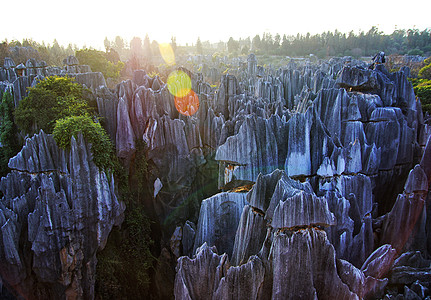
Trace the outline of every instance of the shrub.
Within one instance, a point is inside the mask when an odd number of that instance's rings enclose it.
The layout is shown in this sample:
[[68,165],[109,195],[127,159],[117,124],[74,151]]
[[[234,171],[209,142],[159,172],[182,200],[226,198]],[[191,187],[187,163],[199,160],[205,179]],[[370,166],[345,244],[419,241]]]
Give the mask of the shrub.
[[421,69],[420,70],[418,74],[419,77],[425,79],[431,80],[431,64],[429,64],[427,65]]
[[422,105],[423,112],[429,111],[427,112],[431,113],[431,80],[419,79],[411,79],[412,82],[416,96],[420,98]]
[[107,59],[111,57],[111,53],[104,53],[104,52],[92,49],[84,49],[76,51],[76,56],[81,64],[89,65],[93,72],[101,72],[105,78],[109,78],[118,79],[121,71],[124,67],[124,63],[120,61],[113,63]]
[[15,121],[22,130],[27,133],[34,133],[41,129],[47,133],[51,133],[53,129],[56,120],[62,118],[73,115],[85,115],[89,113],[90,109],[87,102],[83,97],[84,89],[82,85],[75,83],[73,78],[53,76],[48,77],[41,81],[34,87],[29,88],[29,95],[20,102],[15,112]]
[[93,121],[91,117],[87,115],[83,116],[72,116],[57,120],[53,131],[53,135],[59,147],[66,149],[70,148],[71,137],[73,136],[77,137],[78,133],[82,132],[83,136],[87,142],[91,143],[91,148],[94,163],[100,168],[107,170],[115,170],[115,157],[112,144],[107,134],[100,124]]

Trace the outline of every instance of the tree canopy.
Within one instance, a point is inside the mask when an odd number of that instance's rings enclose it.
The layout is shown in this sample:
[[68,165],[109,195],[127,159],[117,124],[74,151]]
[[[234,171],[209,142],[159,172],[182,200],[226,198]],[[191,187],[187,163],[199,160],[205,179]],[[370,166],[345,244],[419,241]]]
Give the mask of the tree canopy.
[[56,120],[62,118],[73,115],[84,115],[90,113],[90,108],[87,101],[84,98],[84,90],[83,86],[75,82],[73,78],[69,77],[63,77],[53,76],[48,77],[41,81],[34,87],[29,87],[29,95],[20,102],[15,112],[15,121],[21,130],[29,134],[38,132],[41,129],[47,133],[51,133],[54,127]]
[[112,57],[112,50],[107,53],[100,51],[92,49],[82,49],[77,51],[76,51],[75,55],[81,64],[88,65],[90,66],[93,72],[101,72],[105,78],[109,78],[118,79],[121,71],[124,67],[124,63],[120,61],[113,63],[107,59]]

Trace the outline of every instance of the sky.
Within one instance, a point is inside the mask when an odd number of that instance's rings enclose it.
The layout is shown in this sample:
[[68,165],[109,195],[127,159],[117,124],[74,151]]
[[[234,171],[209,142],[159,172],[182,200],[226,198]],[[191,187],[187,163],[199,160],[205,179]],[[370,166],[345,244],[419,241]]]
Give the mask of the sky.
[[136,36],[143,39],[147,33],[150,39],[163,43],[170,42],[172,36],[176,37],[177,45],[195,44],[198,37],[203,41],[217,42],[226,41],[231,37],[235,39],[251,37],[265,32],[291,35],[311,33],[315,34],[330,31],[351,32],[368,31],[372,26],[376,26],[385,33],[390,34],[396,29],[405,29],[416,28],[420,30],[431,28],[429,13],[431,9],[431,0],[415,0],[410,6],[408,2],[364,0],[351,2],[344,0],[312,0],[282,1],[274,0],[252,1],[219,0],[210,2],[194,0],[111,1],[87,0],[62,1],[56,0],[22,0],[2,2],[2,10],[0,40],[20,40],[28,38],[51,45],[55,38],[61,45],[76,44],[79,48],[86,46],[102,50],[105,37],[112,41],[117,36],[121,36],[127,42]]

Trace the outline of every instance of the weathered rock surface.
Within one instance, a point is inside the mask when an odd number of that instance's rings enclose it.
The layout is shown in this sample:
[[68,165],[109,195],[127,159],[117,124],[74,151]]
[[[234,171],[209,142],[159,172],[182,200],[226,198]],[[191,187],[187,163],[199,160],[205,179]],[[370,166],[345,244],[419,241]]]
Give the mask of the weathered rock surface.
[[[178,298],[338,298],[380,298],[403,293],[409,297],[429,295],[429,270],[423,266],[392,263],[403,251],[420,250],[425,257],[431,253],[429,182],[431,175],[431,148],[426,146],[430,132],[430,120],[424,120],[421,108],[407,79],[408,68],[390,74],[382,64],[368,70],[365,63],[346,57],[323,62],[316,59],[293,59],[280,70],[259,66],[252,55],[246,63],[234,58],[228,74],[222,76],[216,65],[202,56],[192,59],[200,69],[197,74],[181,68],[191,78],[193,90],[199,97],[199,111],[192,116],[185,116],[176,110],[174,97],[158,76],[149,77],[144,70],[135,71],[132,79],[120,83],[115,91],[108,90],[99,75],[92,73],[79,75],[82,83],[95,91],[100,114],[104,117],[104,124],[129,172],[133,173],[138,149],[143,143],[148,165],[148,180],[153,197],[148,201],[163,228],[160,257],[167,257],[160,268],[168,269],[177,255],[191,255],[197,247],[196,258],[179,258],[175,289]],[[55,155],[49,143],[37,140],[10,162],[14,166],[23,166],[24,172],[13,172],[5,189],[17,201],[5,200],[1,207],[4,236],[2,243],[11,245],[3,255],[10,265],[9,277],[20,283],[25,279],[19,277],[27,261],[21,258],[20,242],[7,238],[22,232],[21,219],[30,214],[41,215],[42,208],[25,200],[49,195],[70,206],[70,195],[75,191],[65,179],[70,169],[70,159],[66,153]],[[81,66],[71,58],[65,68],[53,68],[31,60],[26,63],[26,76],[18,76],[13,61],[0,70],[0,80],[9,80],[9,85],[0,85],[3,90],[13,86],[16,104],[25,96],[26,88],[45,75],[90,72],[88,66]],[[52,278],[57,275],[42,266],[40,255],[35,260],[37,267],[33,273]],[[231,193],[217,195],[214,182],[215,164],[219,163],[218,188]],[[42,194],[34,187],[33,175],[41,171],[47,178],[37,175],[38,181],[45,186]],[[159,290],[164,288],[162,280],[173,283],[173,278],[162,278],[171,272],[157,272]],[[206,246],[198,248],[204,242],[232,256],[230,267],[226,255],[219,255]],[[36,156],[40,148],[51,153],[51,158]],[[218,90],[205,81],[220,82]],[[228,58],[217,58],[218,63],[228,64]],[[231,191],[247,191],[254,185],[248,195]],[[64,214],[68,216],[72,213],[64,208]],[[38,223],[49,224],[44,218]],[[187,219],[199,223],[196,227]]]
[[[239,77],[248,80],[243,89],[255,95],[256,100],[242,95],[240,90],[233,88],[228,93],[226,87],[229,81],[234,88],[235,80],[226,78],[214,112],[223,114],[222,138],[214,158],[220,162],[219,187],[226,189],[254,181],[254,187],[248,194],[238,227],[232,254],[232,265],[243,266],[253,254],[260,257],[266,269],[263,290],[269,298],[332,298],[370,298],[383,297],[387,286],[392,284],[387,277],[393,268],[394,261],[402,252],[407,242],[410,248],[417,243],[409,239],[421,215],[420,233],[422,244],[426,237],[426,218],[423,214],[424,196],[428,188],[429,158],[418,165],[406,177],[406,170],[413,167],[418,134],[424,132],[423,119],[417,117],[420,110],[406,76],[406,70],[391,74],[381,65],[372,71],[362,64],[355,65],[347,61],[332,61],[318,68],[308,65],[299,67],[291,62],[287,68],[276,73],[267,72],[256,67],[252,56],[247,64],[251,74],[246,72]],[[323,273],[332,280],[312,277],[320,267],[327,268]],[[334,262],[332,267],[319,262],[322,256]],[[376,221],[377,214],[390,210],[394,203],[393,211]],[[403,187],[404,191],[395,202],[395,197]],[[307,181],[301,184],[291,177]],[[340,71],[336,83],[332,78]],[[326,233],[314,227],[325,227]],[[285,171],[274,171],[277,167]]]
[[292,234],[275,234],[271,249],[271,253],[273,273],[273,284],[272,299],[358,299],[356,293],[352,292],[347,285],[343,283],[337,272],[335,258],[335,250],[326,238],[326,234],[322,231],[314,229],[308,229],[301,231],[297,231]]
[[97,263],[96,252],[104,247],[112,227],[121,223],[125,205],[119,202],[115,194],[113,178],[97,168],[92,161],[90,149],[81,136],[76,140],[72,138],[70,152],[59,149],[51,135],[42,132],[27,141],[21,152],[10,160],[9,167],[13,170],[0,182],[0,188],[3,194],[0,204],[1,243],[0,248],[0,275],[19,295],[33,299],[61,298],[66,297],[94,299],[95,268]]
[[[263,283],[265,273],[265,269],[261,261],[257,256],[253,256],[247,263],[239,267],[230,267],[229,261],[226,254],[218,255],[215,247],[211,248],[205,243],[197,249],[195,258],[182,257],[178,260],[177,269],[177,273],[175,281],[175,294],[178,299],[257,299]],[[206,277],[201,275],[206,273]]]
[[210,246],[215,246],[222,253],[226,253],[230,256],[232,256],[233,243],[242,211],[246,203],[246,193],[220,193],[202,201],[196,233],[194,249],[196,249],[206,242]]

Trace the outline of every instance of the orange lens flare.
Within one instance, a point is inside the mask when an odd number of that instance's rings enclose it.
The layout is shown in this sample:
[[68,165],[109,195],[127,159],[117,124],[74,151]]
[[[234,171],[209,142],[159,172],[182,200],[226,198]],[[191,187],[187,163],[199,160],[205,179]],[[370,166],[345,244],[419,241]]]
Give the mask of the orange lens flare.
[[198,110],[199,108],[199,100],[198,96],[194,91],[190,89],[188,94],[182,97],[178,96],[175,96],[175,106],[179,113],[180,113],[186,116],[191,116],[195,114]]

